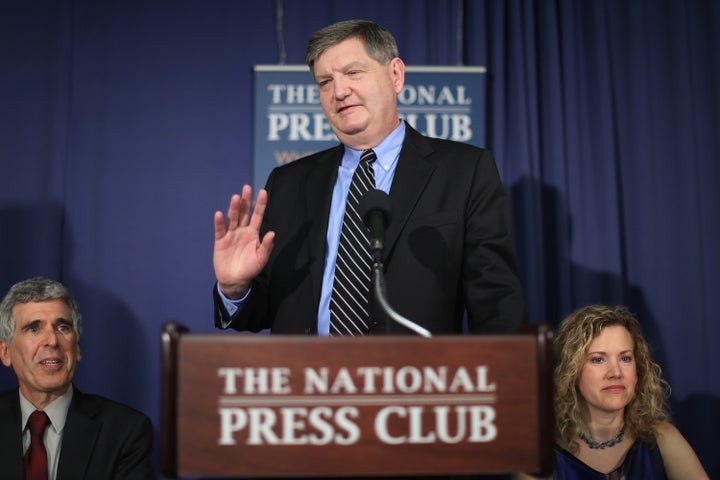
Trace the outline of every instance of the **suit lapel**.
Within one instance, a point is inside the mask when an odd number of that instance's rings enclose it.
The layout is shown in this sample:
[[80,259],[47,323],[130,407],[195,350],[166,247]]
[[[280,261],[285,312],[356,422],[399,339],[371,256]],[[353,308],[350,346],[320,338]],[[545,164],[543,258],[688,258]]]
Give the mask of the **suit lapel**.
[[68,414],[64,431],[58,468],[58,479],[79,479],[84,478],[101,425],[94,418],[97,413],[96,409],[86,401],[84,395],[75,388]]
[[392,219],[386,232],[385,241],[386,256],[389,257],[400,233],[404,228],[419,199],[435,169],[435,165],[425,159],[429,155],[433,153],[433,149],[423,136],[406,124],[406,133],[390,192],[392,203]]
[[315,298],[319,298],[322,284],[329,211],[331,207],[332,195],[339,165],[345,148],[341,145],[319,155],[315,167],[310,170],[305,180],[305,197],[307,217],[311,226],[308,232],[308,243],[312,282]]
[[[406,135],[391,188],[393,219],[386,232],[385,246],[388,257],[410,216],[434,170],[435,166],[424,158],[433,153],[433,149],[423,136],[407,124]],[[311,260],[311,274],[314,290],[317,299],[321,290],[327,232],[327,221],[338,168],[345,148],[341,145],[319,155],[315,167],[310,170],[305,180],[305,199],[308,219],[319,218],[323,221],[311,221],[308,236],[309,255]]]
[[3,394],[0,398],[0,470],[2,478],[13,479],[20,479],[24,478],[24,473],[22,444],[21,417],[18,391],[14,390]]

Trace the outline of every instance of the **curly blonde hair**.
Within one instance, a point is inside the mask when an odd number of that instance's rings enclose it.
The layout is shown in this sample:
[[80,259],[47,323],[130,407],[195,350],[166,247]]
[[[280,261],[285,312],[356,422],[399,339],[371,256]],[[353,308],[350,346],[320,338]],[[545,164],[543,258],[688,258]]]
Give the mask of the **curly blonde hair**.
[[670,420],[667,404],[670,392],[670,385],[663,379],[660,366],[653,361],[648,344],[643,335],[638,319],[623,306],[592,305],[578,309],[563,320],[559,327],[554,343],[556,358],[556,366],[554,372],[554,400],[556,412],[556,442],[562,447],[574,453],[579,447],[578,438],[581,433],[589,434],[586,424],[586,404],[578,389],[578,378],[585,362],[590,343],[608,326],[621,326],[627,329],[633,341],[637,375],[637,383],[634,397],[625,408],[624,416],[627,427],[635,436],[637,440],[651,445],[655,443],[656,427],[658,422]]

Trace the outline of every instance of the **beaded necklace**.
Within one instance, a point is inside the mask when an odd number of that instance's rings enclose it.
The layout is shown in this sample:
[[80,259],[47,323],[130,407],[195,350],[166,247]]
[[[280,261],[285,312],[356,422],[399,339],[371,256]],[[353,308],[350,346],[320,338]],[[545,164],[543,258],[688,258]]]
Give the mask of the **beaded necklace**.
[[614,437],[606,441],[599,442],[587,436],[583,433],[580,434],[581,439],[592,449],[604,449],[613,446],[622,441],[625,433],[626,428],[626,424],[624,424],[618,434]]

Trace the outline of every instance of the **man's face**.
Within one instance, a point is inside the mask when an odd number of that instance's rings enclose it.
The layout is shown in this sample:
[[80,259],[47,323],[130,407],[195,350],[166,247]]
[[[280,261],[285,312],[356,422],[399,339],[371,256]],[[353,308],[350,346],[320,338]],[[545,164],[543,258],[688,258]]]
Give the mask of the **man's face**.
[[46,404],[65,393],[71,383],[77,363],[81,359],[80,348],[73,325],[70,310],[64,301],[58,299],[49,301],[20,303],[14,306],[12,311],[15,322],[14,336],[10,345],[0,340],[0,357],[4,365],[12,367],[17,376],[22,394],[37,406]]
[[399,124],[397,109],[397,94],[402,90],[404,83],[404,63],[398,58],[393,59],[386,65],[382,65],[368,55],[361,40],[357,38],[350,38],[326,49],[314,62],[313,73],[318,87],[322,108],[331,126],[342,143],[358,150],[374,147]]

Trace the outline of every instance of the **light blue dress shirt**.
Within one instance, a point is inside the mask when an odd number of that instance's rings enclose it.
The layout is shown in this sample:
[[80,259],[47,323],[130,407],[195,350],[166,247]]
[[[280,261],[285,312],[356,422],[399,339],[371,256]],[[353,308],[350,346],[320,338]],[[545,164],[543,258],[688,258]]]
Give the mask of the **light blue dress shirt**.
[[[320,300],[317,317],[318,335],[325,336],[329,335],[330,312],[329,307],[333,283],[336,257],[345,209],[346,200],[353,174],[358,165],[362,151],[352,149],[346,146],[334,187],[328,225],[326,241],[326,251]],[[373,164],[375,177],[376,188],[389,193],[405,134],[405,123],[401,121],[398,127],[373,149],[377,158]],[[242,306],[250,292],[242,299],[234,301],[226,298],[218,288],[221,298],[231,317]],[[226,327],[231,325],[222,325]]]

